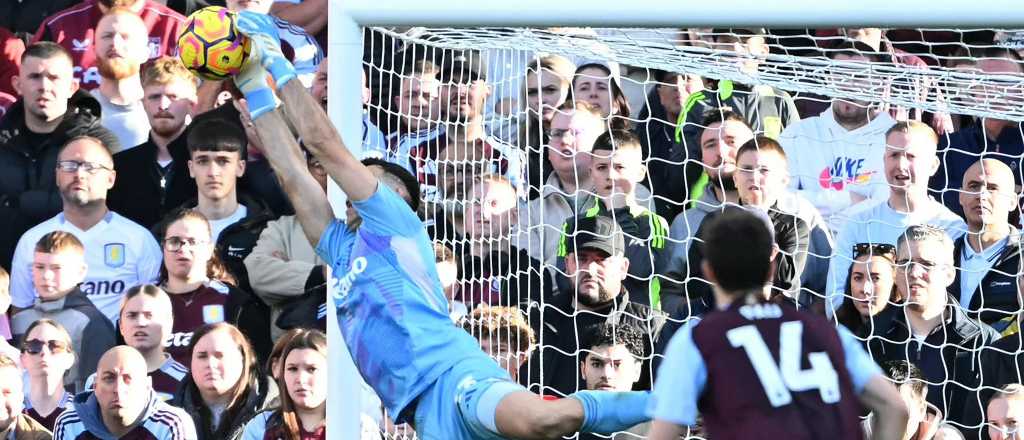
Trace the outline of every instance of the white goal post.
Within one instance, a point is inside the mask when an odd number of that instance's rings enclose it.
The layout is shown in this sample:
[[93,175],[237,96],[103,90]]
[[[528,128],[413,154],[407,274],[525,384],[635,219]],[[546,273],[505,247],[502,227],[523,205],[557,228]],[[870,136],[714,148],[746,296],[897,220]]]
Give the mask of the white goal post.
[[[359,79],[363,68],[363,27],[420,26],[443,28],[501,27],[515,34],[515,28],[542,28],[547,26],[675,28],[686,27],[728,27],[797,28],[868,26],[890,27],[1024,29],[1024,11],[1019,0],[982,0],[966,5],[962,2],[923,0],[866,0],[850,2],[831,0],[785,0],[781,2],[758,0],[673,1],[669,0],[590,1],[568,0],[515,0],[511,1],[447,0],[331,0],[329,9],[330,99],[329,114],[347,146],[358,156],[361,150],[361,91]],[[328,414],[335,423],[331,429],[331,439],[359,439],[362,388],[356,369],[341,338],[333,311],[333,296],[329,295],[328,335],[330,340]],[[720,71],[707,70],[706,66],[698,73],[715,79],[733,79],[737,69],[722,65]],[[343,216],[345,195],[332,183],[328,193],[336,212]],[[1024,120],[1024,104],[1018,109],[1008,109],[1002,104],[1000,114],[1014,120]],[[710,55],[694,48],[691,52],[676,50],[678,58],[670,66],[683,65],[686,56]],[[993,114],[993,109],[975,105],[958,113],[980,115]],[[946,81],[969,80],[953,73],[940,71],[930,75]],[[857,97],[857,90],[829,89],[824,95]],[[936,109],[934,101],[916,102],[923,109]],[[905,72],[881,71],[879,75],[900,77]],[[831,65],[831,75],[842,75],[842,71]],[[652,43],[645,50],[658,51],[657,45]],[[769,74],[765,82],[778,86]],[[651,60],[652,65],[639,67],[657,67],[657,60]],[[893,96],[893,102],[900,104],[900,96]],[[806,75],[813,76],[813,68]]]

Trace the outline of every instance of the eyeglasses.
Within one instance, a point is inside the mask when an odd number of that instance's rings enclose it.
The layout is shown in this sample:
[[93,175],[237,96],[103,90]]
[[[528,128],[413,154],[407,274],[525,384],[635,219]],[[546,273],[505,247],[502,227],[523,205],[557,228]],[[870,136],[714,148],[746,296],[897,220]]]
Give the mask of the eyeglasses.
[[89,174],[95,174],[101,170],[113,171],[111,170],[113,169],[95,162],[90,162],[70,160],[57,161],[57,169],[62,172],[71,173],[77,172],[80,168]]
[[42,353],[45,346],[51,354],[55,354],[68,352],[68,345],[66,342],[58,340],[49,340],[45,341],[37,339],[32,339],[24,342],[23,351],[29,354],[36,355]]
[[563,129],[550,129],[549,132],[549,138],[554,139],[563,139],[566,135],[570,135],[574,138],[577,136],[578,132],[577,130]]
[[900,259],[895,262],[897,270],[907,272],[911,271],[916,266],[921,268],[928,272],[947,266],[932,261],[924,260],[920,260]]
[[854,259],[864,255],[895,257],[896,249],[894,245],[882,243],[858,243],[853,246]]
[[187,245],[191,248],[208,243],[208,241],[191,238],[187,238],[172,236],[164,239],[163,242],[164,248],[169,251],[175,251],[180,250],[183,246]]

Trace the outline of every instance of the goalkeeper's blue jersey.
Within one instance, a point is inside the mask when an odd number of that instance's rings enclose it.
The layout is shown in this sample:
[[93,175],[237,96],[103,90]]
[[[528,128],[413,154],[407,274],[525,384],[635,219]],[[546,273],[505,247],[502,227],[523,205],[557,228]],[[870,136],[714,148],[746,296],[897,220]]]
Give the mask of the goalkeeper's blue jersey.
[[377,393],[392,417],[410,416],[401,412],[452,366],[467,358],[481,355],[479,344],[473,337],[453,324],[448,315],[447,303],[438,279],[432,245],[420,220],[404,200],[384,184],[379,184],[376,193],[366,200],[352,203],[363,221],[356,231],[349,230],[343,222],[336,220],[327,227],[317,247],[317,253],[332,267],[337,313],[343,337],[362,376]]

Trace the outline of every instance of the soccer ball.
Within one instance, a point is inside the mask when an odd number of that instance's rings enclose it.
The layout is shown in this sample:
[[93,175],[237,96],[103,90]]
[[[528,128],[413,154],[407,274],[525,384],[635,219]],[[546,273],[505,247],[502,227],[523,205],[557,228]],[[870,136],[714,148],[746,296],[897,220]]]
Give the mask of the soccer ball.
[[212,80],[222,80],[238,73],[248,57],[251,49],[250,42],[236,27],[236,15],[224,7],[212,6],[194,12],[185,23],[184,28],[178,39],[178,49],[179,57],[186,68],[202,78]]

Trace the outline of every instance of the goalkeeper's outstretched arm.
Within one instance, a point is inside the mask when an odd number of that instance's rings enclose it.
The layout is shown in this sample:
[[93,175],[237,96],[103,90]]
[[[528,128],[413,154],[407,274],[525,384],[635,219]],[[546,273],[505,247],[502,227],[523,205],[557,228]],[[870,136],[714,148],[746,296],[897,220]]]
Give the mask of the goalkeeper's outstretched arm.
[[285,122],[283,113],[279,108],[253,118],[253,123],[264,145],[264,153],[271,165],[296,213],[297,218],[307,239],[315,248],[321,236],[334,217],[327,197],[319,184],[309,172],[298,143]]
[[330,177],[335,181],[352,201],[362,201],[373,195],[376,190],[376,177],[347,148],[325,112],[308,91],[296,80],[291,80],[279,87],[279,94],[284,104],[284,109],[289,121],[296,129],[305,146],[320,162]]
[[[296,78],[295,70],[281,52],[276,26],[268,16],[245,11],[238,15],[237,28],[251,40],[252,48],[251,57],[240,73],[235,76],[236,84],[246,97],[250,113],[266,148],[268,157],[282,181],[282,185],[296,209],[297,215],[308,239],[316,246],[322,233],[333,217],[329,204],[319,189],[313,193],[308,185],[308,175],[302,162],[297,142],[285,122],[285,117],[295,127],[307,148],[352,201],[362,201],[373,195],[377,187],[377,178],[345,146],[326,114]],[[268,74],[273,78],[286,111],[277,109],[277,96],[267,83]],[[301,168],[301,172],[295,169],[296,164]]]

